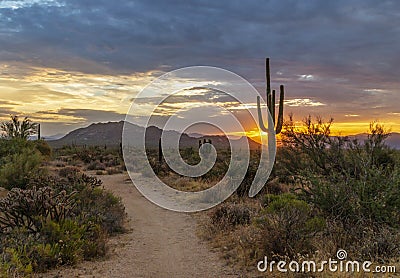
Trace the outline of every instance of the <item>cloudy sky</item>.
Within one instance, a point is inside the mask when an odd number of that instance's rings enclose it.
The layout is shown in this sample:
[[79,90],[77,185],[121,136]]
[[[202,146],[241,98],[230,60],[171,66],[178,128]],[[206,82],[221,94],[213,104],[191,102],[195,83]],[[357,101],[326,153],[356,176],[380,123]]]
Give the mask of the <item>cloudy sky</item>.
[[[309,114],[335,118],[335,129],[347,134],[367,131],[369,121],[379,120],[394,131],[400,131],[400,1],[350,0],[326,1],[187,1],[171,0],[167,1],[41,0],[0,0],[0,121],[12,114],[26,115],[42,123],[44,135],[63,133],[94,122],[123,120],[130,106],[130,102],[144,86],[165,72],[187,66],[206,65],[227,69],[247,79],[261,92],[265,89],[264,57],[271,57],[272,86],[277,89],[280,84],[285,84],[287,93],[285,114],[292,112],[298,120]],[[247,107],[254,107],[255,100],[249,100]],[[184,99],[179,106],[185,107]],[[145,108],[147,100],[142,101]]]

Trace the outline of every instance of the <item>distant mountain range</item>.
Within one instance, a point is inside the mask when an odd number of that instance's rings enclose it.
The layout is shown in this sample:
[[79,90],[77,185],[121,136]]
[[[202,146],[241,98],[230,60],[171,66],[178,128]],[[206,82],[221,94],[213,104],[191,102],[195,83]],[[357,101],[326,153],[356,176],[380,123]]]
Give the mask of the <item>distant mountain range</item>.
[[[54,140],[54,137],[50,136],[45,138],[52,147],[60,147],[73,144],[78,145],[86,145],[90,146],[97,145],[118,146],[122,139],[122,133],[124,121],[119,122],[97,123],[92,124],[87,127],[77,129],[58,139]],[[229,148],[229,139],[225,136],[219,136],[215,135],[209,136],[197,133],[188,134],[184,133],[180,137],[180,147],[184,148],[189,147],[198,147],[199,140],[211,140],[213,145],[217,148]],[[151,126],[146,129],[146,146],[152,148],[157,147],[159,139],[162,133],[162,130],[155,126]],[[129,134],[130,141],[134,147],[136,142],[140,142],[139,135],[143,134],[144,128],[130,123]],[[247,137],[242,137],[239,139],[230,141],[234,144],[237,144],[243,148],[248,140],[250,149],[258,149],[260,144]],[[400,150],[400,133],[394,133],[385,141],[389,146]],[[366,134],[350,135],[349,138],[356,138],[361,141],[365,140],[368,135]],[[167,137],[172,136],[176,137],[178,132],[171,130],[165,131]]]
[[[84,128],[80,128],[73,131],[61,138],[56,140],[48,140],[48,142],[51,146],[56,148],[71,144],[92,146],[97,145],[118,146],[122,140],[122,134],[124,123],[125,122],[122,121],[118,122],[96,123]],[[199,147],[199,141],[211,140],[213,145],[218,149],[229,148],[229,141],[227,137],[214,135],[208,136],[200,134],[193,134],[189,135],[185,133],[180,135],[177,131],[169,130],[164,131],[166,138],[180,136],[179,146],[182,148],[193,147]],[[146,129],[146,147],[153,148],[158,147],[159,140],[163,132],[159,127],[151,126]],[[129,141],[132,146],[141,141],[139,137],[144,133],[144,127],[132,124],[129,124]],[[232,143],[240,147],[244,147],[247,141],[249,144],[250,149],[258,149],[260,144],[247,137],[242,137],[236,140],[231,140]]]
[[[396,149],[400,149],[400,133],[397,133],[393,132],[385,141],[387,145],[391,147]],[[364,133],[360,134],[348,136],[351,139],[357,139],[362,142],[366,139],[367,139],[368,135],[367,133]]]

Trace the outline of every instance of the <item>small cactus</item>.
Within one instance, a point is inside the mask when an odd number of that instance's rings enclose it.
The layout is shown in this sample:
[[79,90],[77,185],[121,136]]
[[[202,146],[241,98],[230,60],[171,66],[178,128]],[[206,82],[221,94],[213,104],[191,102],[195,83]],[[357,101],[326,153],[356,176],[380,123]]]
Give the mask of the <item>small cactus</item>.
[[[273,89],[271,93],[270,78],[270,71],[269,58],[266,58],[266,81],[267,89],[266,87],[267,105],[268,109],[272,117],[273,122],[275,126],[275,133],[278,134],[281,132],[283,124],[283,115],[284,95],[284,86],[280,84],[280,99],[279,103],[278,118],[276,122],[275,113],[275,105],[276,93]],[[257,107],[259,122],[260,129],[265,132],[268,132],[268,130],[265,126],[263,120],[261,110],[261,103],[260,98],[261,97],[257,96]]]

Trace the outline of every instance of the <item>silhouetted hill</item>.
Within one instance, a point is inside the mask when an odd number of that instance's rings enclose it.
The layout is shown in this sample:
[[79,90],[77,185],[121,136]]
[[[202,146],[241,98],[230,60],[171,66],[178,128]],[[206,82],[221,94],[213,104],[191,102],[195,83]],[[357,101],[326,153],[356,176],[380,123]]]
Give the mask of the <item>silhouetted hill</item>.
[[69,133],[63,137],[57,140],[52,140],[47,142],[53,147],[61,147],[65,145],[73,145],[71,144],[80,145],[102,145],[117,146],[121,141],[121,137],[124,121],[119,122],[97,123],[92,124],[87,127],[77,129]]
[[[125,122],[122,121],[118,122],[96,123],[84,128],[80,128],[72,131],[60,139],[48,141],[51,146],[57,148],[66,145],[70,145],[74,144],[80,146],[84,145],[91,146],[97,145],[102,146],[118,146],[122,139],[122,134],[124,123]],[[197,134],[197,138],[192,137],[185,133],[180,136],[178,132],[171,130],[164,131],[166,138],[180,138],[179,144],[181,148],[191,147],[196,148],[199,146],[199,140],[204,141],[204,139],[211,140],[213,145],[218,149],[224,149],[229,148],[229,139],[225,136],[217,136],[215,135],[209,136]],[[151,126],[146,129],[146,148],[154,148],[158,147],[158,143],[163,131],[157,127]],[[138,145],[140,141],[139,137],[143,132],[144,127],[130,124],[129,132],[127,134],[129,141],[129,145],[134,147]],[[248,138],[247,139],[250,149],[258,149],[259,145],[260,144]],[[232,140],[233,143],[244,147],[246,143],[246,137],[243,137],[237,140]]]
[[[392,148],[399,149],[400,149],[400,133],[393,132],[386,140],[386,144]],[[367,139],[368,135],[367,133],[363,133],[361,134],[353,135],[351,136],[347,136],[351,139],[356,139],[362,142]]]

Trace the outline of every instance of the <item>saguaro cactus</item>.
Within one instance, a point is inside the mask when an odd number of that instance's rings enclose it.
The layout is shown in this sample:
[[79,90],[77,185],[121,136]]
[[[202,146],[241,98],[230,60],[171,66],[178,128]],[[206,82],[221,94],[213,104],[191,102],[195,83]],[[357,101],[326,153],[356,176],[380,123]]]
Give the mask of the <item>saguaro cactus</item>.
[[[278,118],[276,122],[275,115],[275,103],[276,95],[275,90],[271,90],[271,86],[270,69],[269,58],[266,58],[266,86],[267,106],[270,113],[271,114],[275,129],[275,133],[278,134],[281,132],[283,124],[283,116],[284,94],[284,86],[280,84],[280,99],[279,103]],[[260,129],[265,132],[268,132],[268,129],[265,127],[261,111],[261,103],[260,98],[261,97],[257,96],[257,107],[259,122]]]
[[39,140],[41,139],[41,124],[37,124],[37,137],[38,135],[37,140]]
[[161,138],[159,139],[158,150],[158,162],[161,164],[162,163],[163,155],[162,147]]

